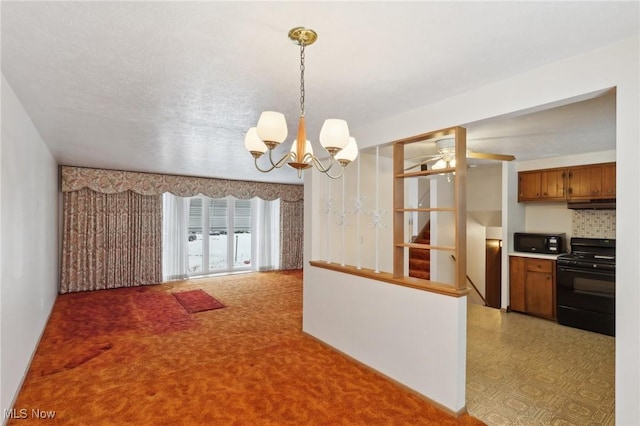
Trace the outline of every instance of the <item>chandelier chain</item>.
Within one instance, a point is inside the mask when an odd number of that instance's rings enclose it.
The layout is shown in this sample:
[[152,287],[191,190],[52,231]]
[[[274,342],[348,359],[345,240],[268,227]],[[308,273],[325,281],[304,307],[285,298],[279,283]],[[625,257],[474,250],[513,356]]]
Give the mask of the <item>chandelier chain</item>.
[[303,40],[300,43],[300,116],[303,117],[305,116],[305,87],[304,83],[305,61],[305,44]]

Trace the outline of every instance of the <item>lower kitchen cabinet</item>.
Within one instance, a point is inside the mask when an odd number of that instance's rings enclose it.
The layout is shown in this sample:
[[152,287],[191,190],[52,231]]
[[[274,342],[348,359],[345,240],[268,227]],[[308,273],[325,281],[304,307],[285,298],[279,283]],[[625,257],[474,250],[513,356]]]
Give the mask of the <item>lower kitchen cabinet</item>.
[[556,316],[555,285],[555,260],[514,256],[510,256],[510,310],[521,312],[543,318],[555,320]]

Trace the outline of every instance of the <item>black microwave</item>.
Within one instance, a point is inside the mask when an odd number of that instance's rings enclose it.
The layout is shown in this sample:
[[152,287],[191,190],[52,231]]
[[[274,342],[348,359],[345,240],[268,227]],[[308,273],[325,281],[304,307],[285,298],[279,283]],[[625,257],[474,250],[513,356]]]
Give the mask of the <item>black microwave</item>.
[[556,234],[530,233],[514,233],[514,250],[520,252],[551,254],[558,254],[566,252],[565,247],[566,233]]

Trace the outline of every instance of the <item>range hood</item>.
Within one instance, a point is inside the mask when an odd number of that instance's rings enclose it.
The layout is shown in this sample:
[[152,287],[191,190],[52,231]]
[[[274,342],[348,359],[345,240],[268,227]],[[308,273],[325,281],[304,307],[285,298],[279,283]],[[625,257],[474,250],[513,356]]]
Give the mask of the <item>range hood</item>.
[[584,209],[582,210],[591,209],[616,209],[616,199],[595,199],[591,200],[584,200],[568,201],[566,206],[570,209]]

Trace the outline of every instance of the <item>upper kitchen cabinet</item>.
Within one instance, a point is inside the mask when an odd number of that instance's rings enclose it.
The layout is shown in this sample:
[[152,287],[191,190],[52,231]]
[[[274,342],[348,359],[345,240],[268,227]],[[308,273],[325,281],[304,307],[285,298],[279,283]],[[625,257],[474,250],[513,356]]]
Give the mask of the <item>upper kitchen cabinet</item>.
[[566,173],[564,169],[550,169],[541,171],[541,189],[542,199],[552,201],[565,199],[565,177]]
[[549,169],[520,172],[518,178],[519,183],[518,190],[518,201],[566,201],[565,190],[565,178],[566,172],[564,168],[560,169]]
[[602,166],[602,191],[603,195],[607,198],[616,198],[616,163],[609,163]]
[[518,202],[525,201],[538,200],[540,197],[540,190],[541,186],[540,179],[540,171],[532,171],[528,172],[519,172],[518,177]]
[[616,197],[615,187],[616,183],[616,167],[615,163],[604,163],[591,165],[570,167],[567,171],[567,201],[601,199],[611,199]]
[[616,162],[606,163],[537,170],[518,172],[518,202],[545,201],[566,201],[571,203],[595,200],[607,200],[616,198]]

